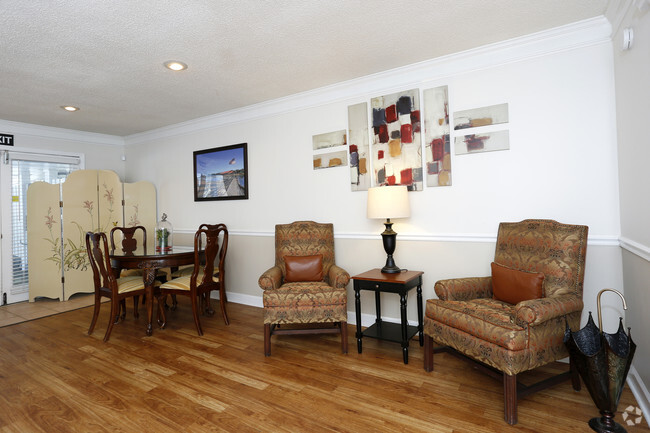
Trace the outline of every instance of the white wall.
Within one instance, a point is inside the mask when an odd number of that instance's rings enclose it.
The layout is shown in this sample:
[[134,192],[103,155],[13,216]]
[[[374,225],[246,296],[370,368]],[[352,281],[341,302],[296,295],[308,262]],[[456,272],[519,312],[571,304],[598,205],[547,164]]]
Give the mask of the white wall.
[[[611,43],[602,37],[602,22],[596,22],[588,30],[591,42],[582,31],[580,41],[567,48],[556,35],[523,40],[513,56],[513,42],[409,67],[194,122],[127,138],[127,181],[148,180],[157,185],[159,212],[166,212],[177,231],[191,233],[201,222],[226,222],[232,234],[229,255],[228,290],[234,294],[229,299],[259,304],[258,276],[273,263],[273,225],[303,219],[333,222],[337,238],[337,262],[354,274],[383,264],[384,257],[379,234],[383,229],[382,222],[365,218],[366,192],[351,192],[347,167],[313,171],[311,136],[347,127],[347,106],[401,90],[449,85],[450,112],[506,102],[510,105],[510,150],[452,157],[453,186],[410,193],[412,217],[395,221],[394,229],[399,233],[396,260],[399,266],[425,271],[424,297],[434,297],[433,285],[437,279],[457,276],[488,275],[498,222],[532,218],[551,218],[563,222],[589,225],[590,232],[585,295],[586,311],[595,309],[595,295],[602,286],[622,287],[621,256],[618,246],[619,222],[613,71]],[[193,202],[192,151],[244,142],[248,143],[249,201]],[[605,316],[614,327],[623,310],[613,302],[611,308],[605,300]],[[397,299],[385,302],[387,315],[398,318]],[[372,312],[372,306],[364,305],[364,311]]]
[[[625,295],[629,308],[626,317],[626,326],[631,327],[633,338],[637,345],[634,365],[644,383],[650,383],[650,329],[650,245],[650,177],[647,172],[650,155],[647,125],[650,118],[650,2],[633,2],[628,0],[617,4],[618,10],[610,11],[611,19],[615,24],[613,39],[613,47],[615,71],[620,191],[621,215],[621,242],[626,251],[623,255],[623,274],[625,286]],[[634,38],[631,49],[622,51],[623,32],[624,28],[633,28]],[[650,415],[650,411],[646,410],[646,420]]]
[[125,172],[125,164],[121,159],[124,149],[124,141],[121,137],[35,125],[4,120],[0,119],[0,132],[14,135],[14,146],[0,146],[0,150],[33,151],[46,151],[77,153],[82,153],[85,157],[85,169],[99,169],[114,170],[122,179]]

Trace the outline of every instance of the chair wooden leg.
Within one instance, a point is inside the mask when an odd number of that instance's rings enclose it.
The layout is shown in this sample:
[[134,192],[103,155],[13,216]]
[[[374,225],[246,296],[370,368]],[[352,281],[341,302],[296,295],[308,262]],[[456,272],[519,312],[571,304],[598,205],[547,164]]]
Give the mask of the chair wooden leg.
[[[113,299],[111,301],[111,312],[110,319],[119,317],[119,314],[121,302],[120,302]],[[114,320],[109,320],[108,325],[103,341],[106,342],[109,340],[112,329],[115,322]]]
[[164,329],[166,325],[166,317],[165,313],[166,301],[167,295],[162,295],[157,297],[158,303],[158,321],[157,319],[160,329]]
[[517,424],[517,375],[509,375],[503,372],[504,398],[504,416],[507,423],[511,425]]
[[572,384],[574,391],[580,391],[581,389],[581,383],[579,373],[576,364],[572,361],[574,360],[570,359],[570,372]]
[[139,299],[139,295],[138,297],[137,295],[133,297],[134,307],[134,317],[137,318],[139,317],[138,307]]
[[265,356],[270,356],[271,354],[271,345],[270,341],[271,335],[270,324],[264,324],[264,352]]
[[341,338],[341,349],[343,354],[347,354],[348,352],[348,337],[347,326],[347,322],[341,322],[340,324]]
[[88,331],[88,335],[92,334],[97,321],[101,304],[101,296],[99,293],[95,293],[95,301],[93,314],[90,326]]
[[434,355],[433,346],[433,338],[425,333],[424,335],[424,369],[427,373],[433,371],[434,367],[433,359]]
[[201,327],[199,316],[199,312],[198,297],[196,296],[191,296],[192,311],[196,328],[199,336],[202,336],[203,334]]
[[220,300],[219,298],[221,312],[224,319],[225,324],[229,326],[229,320],[227,315],[226,306],[226,299],[225,290],[220,289]]
[[125,320],[126,314],[126,300],[124,299],[120,300],[121,312],[119,310],[115,319],[115,323],[119,322],[118,321],[118,316],[122,321]]

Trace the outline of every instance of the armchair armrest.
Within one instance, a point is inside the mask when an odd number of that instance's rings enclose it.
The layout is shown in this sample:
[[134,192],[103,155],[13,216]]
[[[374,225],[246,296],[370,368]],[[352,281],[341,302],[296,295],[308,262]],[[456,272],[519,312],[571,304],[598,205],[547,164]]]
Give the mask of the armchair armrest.
[[280,267],[274,266],[263,273],[259,278],[258,283],[260,287],[264,290],[272,289],[276,289],[281,286],[282,280],[282,271]]
[[329,283],[332,287],[339,288],[344,288],[348,285],[350,278],[349,273],[340,267],[336,265],[332,265],[329,270],[328,275],[328,279]]
[[492,297],[492,288],[491,277],[470,277],[466,278],[461,278],[442,280],[436,281],[434,288],[438,298],[442,300],[465,301],[473,299]]
[[555,318],[576,312],[581,312],[584,306],[583,301],[580,297],[574,294],[569,294],[551,298],[543,298],[524,301],[517,304],[515,308],[516,312],[516,321],[519,323],[534,326]]

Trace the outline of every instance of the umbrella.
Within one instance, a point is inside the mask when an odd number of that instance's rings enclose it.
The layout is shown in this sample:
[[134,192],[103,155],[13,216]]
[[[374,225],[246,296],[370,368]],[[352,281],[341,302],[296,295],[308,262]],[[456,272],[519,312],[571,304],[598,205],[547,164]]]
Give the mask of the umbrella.
[[[604,333],[594,323],[591,312],[589,312],[588,324],[577,332],[572,332],[567,324],[564,338],[564,342],[569,352],[571,361],[576,367],[602,417],[589,420],[590,427],[597,432],[625,432],[624,428],[613,419],[632,360],[636,347],[631,338],[629,327],[626,335],[621,318],[617,332],[613,334]],[[624,309],[627,310],[625,299],[619,291],[612,289],[603,289],[598,294],[597,302],[599,323],[602,329],[602,322],[600,298],[604,292],[609,291],[616,293],[621,297]]]

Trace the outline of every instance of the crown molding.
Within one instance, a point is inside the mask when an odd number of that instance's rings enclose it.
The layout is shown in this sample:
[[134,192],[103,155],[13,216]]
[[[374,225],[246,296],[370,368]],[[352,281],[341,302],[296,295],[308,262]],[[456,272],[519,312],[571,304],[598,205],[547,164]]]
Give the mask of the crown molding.
[[54,139],[58,139],[103,145],[125,145],[124,138],[119,136],[67,129],[5,120],[0,119],[0,130],[19,136],[31,136],[41,138]]
[[367,95],[420,86],[424,82],[433,81],[460,74],[484,69],[554,53],[575,49],[611,41],[611,25],[604,16],[590,19],[457,53],[339,83],[233,110],[180,123],[124,137],[125,144],[129,145],[216,128],[225,125],[243,122],[331,103],[346,101],[351,104],[362,98],[367,99]]

